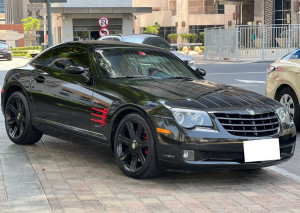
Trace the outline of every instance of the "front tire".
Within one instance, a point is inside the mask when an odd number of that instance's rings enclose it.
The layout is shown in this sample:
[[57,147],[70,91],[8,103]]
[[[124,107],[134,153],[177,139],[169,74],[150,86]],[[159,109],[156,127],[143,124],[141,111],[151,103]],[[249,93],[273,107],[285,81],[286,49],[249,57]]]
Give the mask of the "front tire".
[[134,178],[148,178],[158,176],[160,173],[160,169],[158,165],[155,142],[155,137],[151,127],[144,117],[136,113],[132,113],[127,115],[122,119],[117,128],[114,141],[114,153],[117,164],[123,173],[128,176]]
[[299,111],[299,102],[297,96],[293,90],[294,89],[288,88],[290,87],[285,87],[280,91],[275,99],[281,103],[282,105],[286,107],[290,114],[293,118],[296,126],[297,126],[297,130],[300,126]]
[[22,145],[33,144],[37,142],[41,139],[42,135],[39,131],[32,126],[30,112],[28,102],[24,94],[18,91],[13,93],[12,93],[8,99],[5,109],[4,113],[5,117],[5,123],[6,131],[11,141],[17,144]]

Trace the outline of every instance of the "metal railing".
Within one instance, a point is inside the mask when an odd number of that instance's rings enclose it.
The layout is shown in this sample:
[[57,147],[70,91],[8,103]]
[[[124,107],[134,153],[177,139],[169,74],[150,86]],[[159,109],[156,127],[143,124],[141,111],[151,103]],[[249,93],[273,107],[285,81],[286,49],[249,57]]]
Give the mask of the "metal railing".
[[205,29],[205,47],[204,58],[208,60],[230,60],[234,61],[249,60],[275,60],[298,48],[300,44],[300,25],[254,25],[242,25],[235,28],[230,28],[226,29],[222,28],[215,28]]

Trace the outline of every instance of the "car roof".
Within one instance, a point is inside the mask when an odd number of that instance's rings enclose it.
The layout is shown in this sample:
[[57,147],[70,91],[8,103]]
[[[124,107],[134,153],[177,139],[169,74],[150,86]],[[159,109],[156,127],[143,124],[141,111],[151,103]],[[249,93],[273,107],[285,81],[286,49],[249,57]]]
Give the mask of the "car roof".
[[58,47],[66,45],[74,45],[83,47],[87,48],[94,47],[98,48],[113,47],[128,47],[145,48],[149,48],[159,50],[164,50],[164,49],[150,45],[149,45],[134,43],[125,42],[115,41],[106,40],[102,41],[97,40],[93,40],[91,41],[74,41],[62,43],[55,46],[56,47]]

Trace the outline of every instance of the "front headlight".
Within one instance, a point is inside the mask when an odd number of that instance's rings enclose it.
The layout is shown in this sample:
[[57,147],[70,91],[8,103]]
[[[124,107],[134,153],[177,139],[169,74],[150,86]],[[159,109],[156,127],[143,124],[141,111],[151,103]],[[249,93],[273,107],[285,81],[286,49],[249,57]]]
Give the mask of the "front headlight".
[[280,122],[282,123],[280,124],[288,124],[288,126],[291,122],[290,115],[288,111],[287,111],[285,107],[280,107],[276,109],[275,110],[275,111],[278,117]]
[[185,128],[192,128],[196,126],[208,127],[212,127],[213,125],[211,120],[209,116],[206,112],[194,110],[182,109],[175,108],[171,109],[172,112],[174,117],[178,124]]

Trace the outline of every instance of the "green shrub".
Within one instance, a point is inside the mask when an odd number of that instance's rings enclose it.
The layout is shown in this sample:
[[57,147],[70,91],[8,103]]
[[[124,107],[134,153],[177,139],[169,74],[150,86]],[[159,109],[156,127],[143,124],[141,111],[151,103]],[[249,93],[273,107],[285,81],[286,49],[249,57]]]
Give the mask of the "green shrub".
[[33,58],[32,57],[28,52],[25,56],[29,58]]
[[176,33],[172,34],[169,34],[168,37],[169,41],[170,39],[170,43],[177,43],[178,34]]
[[40,46],[29,46],[27,47],[12,47],[11,49],[13,53],[13,56],[26,56],[28,51],[31,50],[42,51],[42,47]]
[[204,32],[200,32],[199,34],[199,38],[200,42],[204,44]]
[[187,35],[188,34],[184,33],[180,35],[182,39],[182,42],[187,42]]

